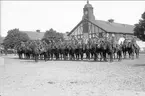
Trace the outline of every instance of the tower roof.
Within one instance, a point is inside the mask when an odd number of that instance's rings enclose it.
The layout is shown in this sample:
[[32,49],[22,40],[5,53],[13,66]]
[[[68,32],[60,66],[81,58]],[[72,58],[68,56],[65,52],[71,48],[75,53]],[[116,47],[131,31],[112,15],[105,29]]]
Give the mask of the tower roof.
[[87,4],[83,7],[85,8],[92,7],[92,6],[93,5],[89,4],[89,0],[87,0]]

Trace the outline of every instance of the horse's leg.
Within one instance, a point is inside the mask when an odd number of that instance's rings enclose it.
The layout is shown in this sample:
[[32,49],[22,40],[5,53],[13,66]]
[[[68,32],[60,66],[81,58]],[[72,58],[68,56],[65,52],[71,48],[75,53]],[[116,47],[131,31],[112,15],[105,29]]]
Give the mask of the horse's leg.
[[116,52],[117,56],[117,58],[118,60],[119,56]]
[[64,50],[63,55],[64,60],[67,60],[67,55],[65,51]]
[[77,59],[77,55],[75,51],[74,58],[76,61]]
[[136,55],[136,58],[139,58],[139,50],[137,48],[135,51]]
[[114,59],[116,59],[116,49],[113,50]]
[[122,55],[122,50],[120,50],[120,57],[122,61],[123,53]]
[[81,52],[81,60],[83,60],[83,52]]
[[103,57],[103,52],[100,52],[100,61],[102,61]]
[[66,60],[66,54],[64,50],[63,55],[64,60]]
[[91,52],[91,58],[95,57],[94,56],[93,52]]
[[125,56],[125,52],[123,51],[124,60],[126,57]]
[[78,50],[76,54],[77,56],[77,58],[75,59],[79,60],[80,54],[80,52]]
[[117,55],[118,59],[117,57],[118,61],[120,61],[119,51],[118,50]]
[[88,50],[88,58],[90,61],[90,52]]
[[52,55],[54,55],[51,51],[51,59],[52,61],[54,56]]
[[136,50],[134,45],[133,44],[131,48],[132,50],[132,59],[134,59],[135,52]]
[[20,53],[18,53],[19,59],[21,59],[21,57]]
[[47,60],[47,55],[48,54],[44,53],[44,57],[45,63]]
[[127,51],[126,49],[124,52],[124,57],[126,60]]
[[86,50],[85,53],[86,59],[88,59],[88,52]]
[[139,58],[139,49],[137,49],[137,58]]
[[22,53],[20,53],[19,56],[20,59],[22,59]]
[[59,57],[60,60],[63,60],[63,54],[64,53],[60,52]]
[[110,58],[109,57],[111,63],[112,61],[113,63],[113,57],[114,53],[113,52],[109,52],[109,54],[108,54]]
[[128,52],[129,58],[131,58],[131,50],[130,49],[126,52]]
[[119,58],[118,61],[121,61],[122,57],[121,51],[120,49],[118,54]]
[[107,63],[106,53],[107,52],[103,52],[103,57],[105,62],[106,61]]
[[110,61],[113,62],[113,53],[111,53],[110,56],[111,56]]
[[96,59],[98,62],[98,57],[99,55],[96,51]]
[[35,62],[38,62],[38,56],[39,55],[35,54]]
[[95,51],[94,54],[94,61],[96,61],[97,57]]
[[132,52],[131,57],[132,55],[132,61],[134,58],[134,52]]

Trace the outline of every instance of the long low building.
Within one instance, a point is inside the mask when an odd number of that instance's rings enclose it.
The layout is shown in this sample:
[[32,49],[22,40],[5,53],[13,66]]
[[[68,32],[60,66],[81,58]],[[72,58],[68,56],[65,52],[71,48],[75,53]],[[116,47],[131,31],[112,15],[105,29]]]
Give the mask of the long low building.
[[[37,39],[41,40],[44,36],[45,32],[41,32],[40,30],[32,31],[25,31],[19,30],[19,32],[22,32],[27,34],[31,40],[39,40]],[[67,36],[66,33],[56,32],[62,34],[65,40],[66,38],[67,40]]]
[[24,31],[18,30],[21,32],[23,32],[27,34],[31,40],[33,40],[42,39],[44,35],[45,32],[40,32],[40,30],[32,31]]

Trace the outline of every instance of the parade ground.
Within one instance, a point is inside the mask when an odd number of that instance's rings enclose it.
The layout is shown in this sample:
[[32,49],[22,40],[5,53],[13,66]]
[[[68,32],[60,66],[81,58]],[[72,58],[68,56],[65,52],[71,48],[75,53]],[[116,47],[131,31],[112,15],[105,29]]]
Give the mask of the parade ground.
[[127,59],[122,59],[124,60],[118,62],[116,59],[113,63],[107,62],[98,62],[83,60],[85,61],[49,61],[45,62],[44,60],[40,60],[39,62],[35,62],[34,60],[30,60],[18,59],[18,57],[14,55],[1,56],[0,59],[0,96],[145,96],[145,54],[141,54],[139,59],[133,59],[135,60]]

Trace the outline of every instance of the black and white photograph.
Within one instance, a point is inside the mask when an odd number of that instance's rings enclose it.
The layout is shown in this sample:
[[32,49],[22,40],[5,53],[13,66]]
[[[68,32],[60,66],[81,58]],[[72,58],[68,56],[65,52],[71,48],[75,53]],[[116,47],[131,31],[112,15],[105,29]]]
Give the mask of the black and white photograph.
[[0,96],[145,96],[145,0],[79,0],[0,0]]

